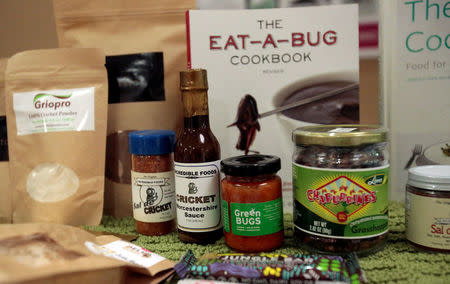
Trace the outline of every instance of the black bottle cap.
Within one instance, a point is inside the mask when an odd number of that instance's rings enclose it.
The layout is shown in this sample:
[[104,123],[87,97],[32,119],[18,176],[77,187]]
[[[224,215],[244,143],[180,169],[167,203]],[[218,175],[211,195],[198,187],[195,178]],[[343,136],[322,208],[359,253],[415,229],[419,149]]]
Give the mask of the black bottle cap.
[[281,169],[281,162],[279,157],[268,155],[261,155],[257,154],[255,155],[245,155],[228,158],[221,161],[221,169],[226,175],[235,176],[253,176],[269,174],[274,174]]

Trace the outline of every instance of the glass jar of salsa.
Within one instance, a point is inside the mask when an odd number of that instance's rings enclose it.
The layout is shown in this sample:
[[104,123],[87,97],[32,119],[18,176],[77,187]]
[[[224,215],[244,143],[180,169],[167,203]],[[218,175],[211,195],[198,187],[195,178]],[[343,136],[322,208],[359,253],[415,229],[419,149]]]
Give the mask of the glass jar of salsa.
[[281,179],[276,173],[281,167],[279,158],[274,156],[264,155],[248,155],[234,157],[226,159],[221,162],[221,169],[226,175],[222,182],[222,214],[224,226],[224,232],[226,244],[234,250],[245,252],[253,252],[270,251],[279,247],[283,242],[284,236]]

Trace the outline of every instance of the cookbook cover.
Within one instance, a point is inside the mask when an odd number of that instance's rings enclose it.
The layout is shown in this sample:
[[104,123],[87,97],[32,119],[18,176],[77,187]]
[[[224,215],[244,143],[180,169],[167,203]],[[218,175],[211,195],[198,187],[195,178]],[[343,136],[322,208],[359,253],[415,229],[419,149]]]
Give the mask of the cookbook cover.
[[[187,12],[188,66],[192,68],[204,68],[208,71],[210,120],[212,130],[219,140],[222,158],[246,154],[259,153],[280,156],[283,165],[279,174],[283,181],[284,210],[291,211],[292,206],[292,182],[291,165],[294,146],[291,137],[292,131],[298,127],[314,124],[337,124],[359,123],[359,93],[357,88],[337,95],[319,100],[317,96],[326,92],[351,85],[359,82],[358,23],[358,5],[345,5],[276,9],[248,10],[199,10]],[[311,102],[280,111],[280,108],[309,98]]]
[[381,78],[382,102],[380,106],[380,119],[390,129],[391,171],[390,187],[391,199],[404,200],[408,172],[408,168],[418,165],[441,164],[450,165],[450,59],[449,46],[450,42],[449,31],[449,2],[443,1],[411,1],[401,0],[395,1],[387,0],[381,2],[380,18],[381,30]]

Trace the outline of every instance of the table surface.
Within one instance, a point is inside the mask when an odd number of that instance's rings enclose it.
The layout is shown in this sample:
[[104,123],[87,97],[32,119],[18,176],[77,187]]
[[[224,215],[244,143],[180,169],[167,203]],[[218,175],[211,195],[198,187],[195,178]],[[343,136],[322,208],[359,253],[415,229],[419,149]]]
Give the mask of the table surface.
[[[444,283],[450,283],[450,254],[420,252],[409,246],[406,242],[404,232],[405,228],[404,221],[404,205],[397,202],[391,202],[389,209],[389,222],[390,232],[387,245],[383,250],[376,253],[359,259],[369,283]],[[179,241],[176,232],[164,236],[154,237],[139,235],[135,243],[169,259],[177,261],[185,254],[188,249],[192,250],[196,256],[211,252],[220,253],[227,253],[232,252],[225,244],[223,237],[214,244],[205,246],[194,244],[185,244]],[[136,234],[134,218],[130,217],[118,219],[105,215],[100,226],[86,227],[86,229],[124,234]],[[285,226],[285,240],[283,246],[274,252],[287,254],[302,253],[301,249],[296,246],[293,236],[293,227],[292,214],[285,214],[284,218]]]

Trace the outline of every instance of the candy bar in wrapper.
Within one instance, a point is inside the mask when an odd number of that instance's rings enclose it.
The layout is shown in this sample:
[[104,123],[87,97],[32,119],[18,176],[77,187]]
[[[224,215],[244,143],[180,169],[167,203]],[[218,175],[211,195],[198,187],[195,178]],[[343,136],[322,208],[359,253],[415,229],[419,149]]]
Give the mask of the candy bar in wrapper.
[[365,282],[365,278],[359,266],[356,255],[348,256],[350,261],[346,262],[343,257],[339,256],[309,255],[291,255],[264,253],[260,254],[207,254],[198,259],[189,250],[179,263],[175,265],[175,269],[180,278],[203,279],[244,283],[295,283],[299,284],[326,283],[349,283],[356,284]]

